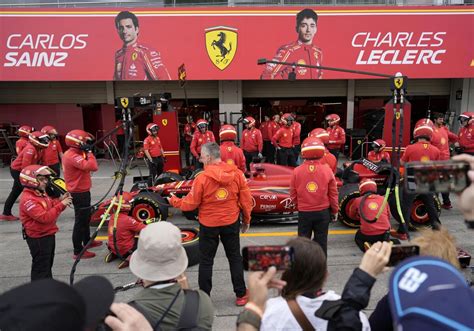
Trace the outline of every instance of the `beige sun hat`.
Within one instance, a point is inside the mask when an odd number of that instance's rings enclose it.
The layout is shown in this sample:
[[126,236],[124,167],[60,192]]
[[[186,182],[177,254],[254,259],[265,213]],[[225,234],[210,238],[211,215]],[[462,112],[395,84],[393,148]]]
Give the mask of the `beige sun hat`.
[[134,275],[142,279],[152,281],[161,281],[174,279],[183,273],[186,269],[188,265],[188,259],[185,250],[182,245],[181,232],[177,226],[165,221],[152,223],[140,232],[137,249],[131,256],[130,265],[130,269]]

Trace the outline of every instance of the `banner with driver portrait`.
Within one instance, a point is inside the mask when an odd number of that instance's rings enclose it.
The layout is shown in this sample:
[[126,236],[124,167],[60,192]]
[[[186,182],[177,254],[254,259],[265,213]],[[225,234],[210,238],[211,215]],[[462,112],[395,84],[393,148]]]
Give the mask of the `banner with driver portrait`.
[[[340,7],[300,8],[286,7],[244,8],[189,8],[129,9],[0,9],[0,81],[100,81],[123,80],[178,80],[178,68],[184,63],[186,67],[186,80],[235,80],[288,79],[289,74],[297,79],[334,79],[377,78],[358,74],[328,70],[323,67],[334,67],[393,75],[398,71],[411,78],[474,78],[474,6],[437,6],[433,7]],[[273,60],[289,64],[268,63],[258,66],[257,59]],[[315,65],[323,68],[300,67],[292,64]]]

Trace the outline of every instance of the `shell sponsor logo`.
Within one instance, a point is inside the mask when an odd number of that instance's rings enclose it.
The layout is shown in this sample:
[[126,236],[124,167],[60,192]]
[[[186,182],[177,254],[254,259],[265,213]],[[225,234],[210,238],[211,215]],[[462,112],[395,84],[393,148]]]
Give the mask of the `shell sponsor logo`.
[[227,164],[234,165],[234,163],[233,159],[228,159],[226,162]]
[[371,202],[368,204],[368,208],[371,210],[377,210],[379,206],[378,205],[376,202]]
[[215,195],[218,200],[224,200],[226,199],[228,195],[228,191],[224,188],[220,188],[216,191]]
[[420,160],[422,162],[429,162],[430,160],[429,156],[422,156]]
[[318,188],[318,185],[314,182],[312,181],[307,183],[306,188],[308,191],[309,192],[316,192]]
[[446,144],[446,140],[443,136],[443,138],[441,138],[441,145],[445,145]]

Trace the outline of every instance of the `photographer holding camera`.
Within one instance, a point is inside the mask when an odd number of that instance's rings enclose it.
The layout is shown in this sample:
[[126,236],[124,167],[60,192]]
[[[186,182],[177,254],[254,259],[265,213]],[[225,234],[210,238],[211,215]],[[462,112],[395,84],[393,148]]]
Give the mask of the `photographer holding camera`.
[[[91,214],[91,196],[90,189],[92,184],[90,173],[98,170],[98,165],[94,154],[92,153],[94,137],[89,133],[82,130],[72,130],[66,135],[65,140],[67,146],[70,147],[64,154],[63,159],[64,177],[67,189],[71,194],[74,207],[75,219],[72,238],[74,249],[73,259],[76,259],[79,254],[90,239],[90,229],[89,225]],[[82,257],[86,259],[96,257],[93,252],[86,251]],[[88,248],[98,247],[103,243],[94,240]]]

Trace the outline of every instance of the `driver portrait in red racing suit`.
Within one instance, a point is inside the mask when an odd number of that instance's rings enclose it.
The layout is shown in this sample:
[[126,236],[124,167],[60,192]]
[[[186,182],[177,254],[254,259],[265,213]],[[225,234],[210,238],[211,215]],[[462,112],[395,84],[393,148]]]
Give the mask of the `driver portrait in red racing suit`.
[[[296,31],[298,34],[298,40],[282,46],[278,50],[276,54],[273,58],[273,61],[295,63],[300,64],[322,66],[322,50],[313,44],[313,39],[317,31],[317,25],[318,15],[311,9],[304,9],[297,14],[296,19]],[[288,79],[289,73],[295,72],[295,79],[322,79],[322,70],[314,68],[296,67],[293,70],[292,66],[272,63],[267,63],[260,79]]]
[[126,11],[121,11],[115,19],[115,24],[118,33],[123,42],[123,47],[115,52],[114,80],[171,80],[169,73],[162,60],[160,52],[150,47],[138,43],[139,25],[138,19],[133,13]]

